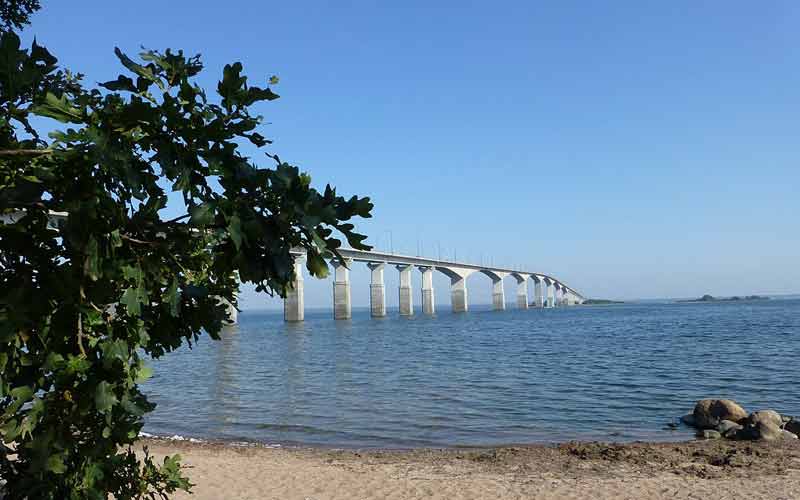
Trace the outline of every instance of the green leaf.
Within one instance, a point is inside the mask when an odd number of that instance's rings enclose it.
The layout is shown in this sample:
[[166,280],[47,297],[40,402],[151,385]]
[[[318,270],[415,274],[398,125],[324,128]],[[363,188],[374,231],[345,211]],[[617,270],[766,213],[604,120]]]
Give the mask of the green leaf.
[[76,356],[70,354],[67,361],[66,368],[66,374],[70,376],[74,376],[88,371],[91,366],[90,362],[86,359],[82,357]]
[[85,467],[84,472],[84,476],[82,481],[82,485],[84,489],[90,489],[94,488],[95,484],[99,483],[103,479],[104,475],[101,467],[96,463],[90,463]]
[[122,361],[123,363],[127,362],[129,354],[127,343],[120,339],[115,340],[107,340],[101,343],[100,345],[103,355],[103,362],[105,367],[107,368],[111,367],[114,361]]
[[135,62],[122,52],[119,48],[115,47],[115,53],[122,64],[127,68],[139,76],[139,77],[157,85],[162,91],[167,89],[166,88],[162,80],[155,75],[150,67],[143,66]]
[[142,269],[138,266],[126,266],[128,265],[122,267],[122,272],[125,279],[133,281],[138,284],[142,282],[143,278],[143,273]]
[[123,75],[119,75],[117,79],[100,84],[100,86],[112,91],[118,91],[123,90],[135,93],[139,92],[134,83],[132,79],[128,77]]
[[118,401],[116,396],[113,391],[113,386],[106,381],[102,381],[96,386],[95,397],[95,406],[98,412],[104,414],[111,410]]
[[47,470],[56,474],[62,474],[66,471],[66,467],[62,455],[55,454],[48,457],[46,468]]
[[214,219],[214,209],[212,205],[208,203],[204,203],[191,207],[189,211],[190,215],[190,220],[193,225],[199,227],[204,227],[212,223]]
[[243,239],[241,222],[238,216],[234,215],[229,218],[229,223],[227,228],[230,236],[237,250],[241,249]]
[[318,253],[314,252],[308,252],[307,257],[307,268],[312,275],[321,279],[326,278],[329,274],[329,269],[326,261]]
[[94,237],[90,237],[87,244],[86,251],[86,257],[84,267],[84,273],[93,281],[97,281],[101,275],[100,261],[101,261],[98,248],[98,242]]
[[178,317],[180,310],[180,304],[179,283],[177,278],[173,278],[173,279],[170,285],[166,290],[164,295],[164,299],[169,306],[170,310],[170,314],[174,317]]
[[127,288],[120,299],[120,303],[126,306],[127,311],[130,316],[139,316],[141,313],[141,305],[148,303],[148,293],[141,285],[133,287],[133,286]]
[[41,116],[52,118],[64,123],[82,123],[84,116],[83,111],[78,107],[74,105],[67,99],[66,94],[59,97],[52,93],[48,92],[45,97],[44,101],[31,107],[31,113]]
[[149,366],[143,363],[137,368],[137,374],[136,383],[142,383],[152,377],[153,373],[153,369]]

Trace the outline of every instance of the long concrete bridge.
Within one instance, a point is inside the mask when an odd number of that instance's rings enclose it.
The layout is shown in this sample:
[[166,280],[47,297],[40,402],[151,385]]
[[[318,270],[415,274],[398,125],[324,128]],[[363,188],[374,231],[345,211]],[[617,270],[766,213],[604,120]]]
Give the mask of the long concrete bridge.
[[[467,312],[468,305],[467,277],[477,272],[482,273],[491,279],[494,310],[505,310],[506,302],[503,281],[506,277],[513,277],[517,285],[516,302],[518,308],[567,306],[583,303],[584,297],[566,284],[548,275],[537,272],[491,267],[420,257],[415,257],[377,251],[363,251],[348,249],[340,249],[341,260],[333,260],[334,274],[333,290],[334,318],[344,320],[352,317],[350,270],[354,262],[365,262],[371,271],[370,294],[370,310],[373,317],[386,317],[386,293],[384,279],[384,271],[393,265],[399,272],[399,310],[401,315],[409,316],[414,314],[414,304],[411,275],[416,267],[422,274],[421,300],[422,312],[430,316],[436,311],[433,284],[433,271],[439,271],[450,279],[452,312]],[[284,317],[286,321],[304,321],[304,290],[303,283],[304,253],[297,251],[295,255],[295,271],[296,279],[284,302]],[[533,303],[529,301],[529,280],[534,283]]]
[[[433,285],[433,271],[439,271],[451,280],[451,304],[453,312],[467,312],[468,305],[467,277],[476,272],[483,273],[492,280],[493,305],[495,310],[504,310],[506,306],[503,280],[510,275],[517,283],[516,303],[518,308],[567,306],[583,303],[584,297],[573,289],[557,279],[542,273],[484,266],[429,258],[408,256],[378,251],[362,251],[350,249],[339,249],[342,260],[333,260],[334,273],[333,294],[335,319],[350,319],[352,315],[350,273],[353,262],[365,262],[371,271],[370,294],[371,316],[376,317],[386,316],[384,272],[387,266],[395,266],[400,273],[399,296],[399,314],[409,316],[414,314],[411,273],[415,267],[422,273],[421,301],[423,314],[431,315],[435,313],[435,305]],[[284,300],[284,317],[286,321],[304,321],[304,303],[303,272],[305,253],[299,250],[294,252],[295,280],[291,289]],[[51,212],[49,216],[51,229],[58,230],[60,223],[68,214],[60,212]],[[14,224],[24,212],[0,215],[0,224]],[[229,323],[238,323],[238,310],[222,298],[228,309]],[[528,283],[531,279],[534,284],[534,302],[529,304]]]

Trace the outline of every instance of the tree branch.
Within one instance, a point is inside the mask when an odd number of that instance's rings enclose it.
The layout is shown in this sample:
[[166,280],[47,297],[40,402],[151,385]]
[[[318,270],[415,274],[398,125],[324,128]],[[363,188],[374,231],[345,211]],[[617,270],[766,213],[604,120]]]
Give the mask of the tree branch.
[[188,218],[192,215],[188,214],[183,215],[170,220],[165,221],[164,220],[162,224],[169,224],[174,223]]
[[157,243],[156,242],[141,240],[134,238],[124,234],[120,234],[121,239],[134,243],[146,245],[157,245]]
[[35,156],[41,156],[51,154],[54,152],[52,149],[15,149],[13,150],[0,150],[0,157],[12,157]]
[[80,310],[78,312],[77,330],[77,334],[78,346],[81,353],[84,358],[86,357],[86,353],[83,344],[83,337],[82,318],[82,314]]

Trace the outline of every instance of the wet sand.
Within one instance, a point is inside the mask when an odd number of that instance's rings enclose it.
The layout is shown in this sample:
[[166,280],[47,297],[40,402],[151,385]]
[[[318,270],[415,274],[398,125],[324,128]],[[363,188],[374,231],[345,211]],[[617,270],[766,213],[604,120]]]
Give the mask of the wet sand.
[[278,448],[211,443],[195,443],[148,439],[143,442],[154,456],[180,453],[187,473],[194,484],[192,495],[178,494],[175,499],[213,500],[226,499],[324,500],[409,499],[662,499],[800,499],[800,442],[796,440],[765,443],[718,441],[696,441],[680,443],[636,443],[632,444],[568,443],[556,446],[534,446],[452,450],[369,451]]

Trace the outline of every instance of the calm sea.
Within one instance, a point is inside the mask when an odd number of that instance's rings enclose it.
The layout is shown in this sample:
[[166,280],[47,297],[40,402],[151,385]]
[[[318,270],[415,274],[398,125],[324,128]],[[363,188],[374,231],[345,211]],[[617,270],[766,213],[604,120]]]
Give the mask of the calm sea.
[[191,350],[186,348],[153,362],[155,375],[143,388],[158,407],[147,419],[146,432],[189,437],[337,447],[378,447],[393,448],[491,445],[598,439],[616,441],[689,439],[690,429],[668,430],[664,425],[692,409],[695,400],[705,397],[732,397],[749,409],[770,408],[800,416],[800,360],[800,300],[774,300],[743,303],[684,304],[660,303],[496,312],[475,307],[467,314],[440,313],[435,317],[400,318],[394,313],[382,320],[370,319],[367,310],[355,310],[353,321],[333,321],[331,312],[308,312],[305,323],[285,324],[280,313],[241,313],[239,325],[226,330],[220,343],[204,338]]

